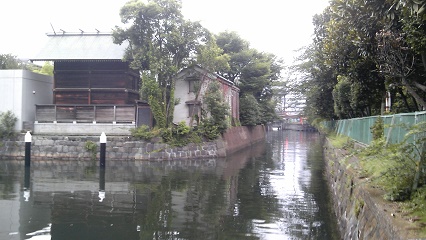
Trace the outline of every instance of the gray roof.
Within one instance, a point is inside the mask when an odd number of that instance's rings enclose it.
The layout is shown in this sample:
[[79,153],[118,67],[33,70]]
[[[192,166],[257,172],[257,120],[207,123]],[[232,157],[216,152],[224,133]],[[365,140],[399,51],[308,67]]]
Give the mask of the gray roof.
[[78,34],[46,34],[49,38],[46,44],[34,58],[31,58],[32,61],[44,61],[67,60],[119,60],[123,59],[124,53],[128,45],[127,41],[120,45],[113,43],[112,34],[108,33]]

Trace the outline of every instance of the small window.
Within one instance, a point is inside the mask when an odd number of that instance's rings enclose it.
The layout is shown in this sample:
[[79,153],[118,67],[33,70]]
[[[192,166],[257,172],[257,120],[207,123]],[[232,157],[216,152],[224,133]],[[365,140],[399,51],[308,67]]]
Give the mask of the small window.
[[197,82],[198,81],[193,80],[189,80],[191,81],[188,81],[189,85],[189,92],[195,92],[195,88],[197,88],[195,86]]
[[199,114],[199,112],[200,106],[196,104],[188,104],[188,107],[189,111],[188,116],[191,117]]

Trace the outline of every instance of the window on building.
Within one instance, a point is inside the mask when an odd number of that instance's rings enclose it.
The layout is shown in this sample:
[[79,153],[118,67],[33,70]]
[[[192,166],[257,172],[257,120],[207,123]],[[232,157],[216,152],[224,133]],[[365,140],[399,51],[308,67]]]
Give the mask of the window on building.
[[190,80],[189,82],[188,80],[189,86],[189,92],[195,92],[196,86],[196,85],[198,81],[194,80]]
[[189,106],[188,104],[189,112],[188,116],[190,117],[193,116],[198,115],[199,109],[199,105],[191,104]]

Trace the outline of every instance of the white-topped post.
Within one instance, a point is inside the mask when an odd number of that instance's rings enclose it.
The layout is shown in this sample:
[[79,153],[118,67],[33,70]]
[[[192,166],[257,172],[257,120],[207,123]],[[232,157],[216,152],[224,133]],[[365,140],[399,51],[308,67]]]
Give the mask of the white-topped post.
[[106,152],[105,154],[106,149],[106,145],[107,139],[106,135],[103,131],[100,137],[100,167],[105,167],[105,158]]
[[28,130],[27,133],[25,135],[25,166],[28,167],[30,166],[31,158],[31,147],[32,137],[30,132]]

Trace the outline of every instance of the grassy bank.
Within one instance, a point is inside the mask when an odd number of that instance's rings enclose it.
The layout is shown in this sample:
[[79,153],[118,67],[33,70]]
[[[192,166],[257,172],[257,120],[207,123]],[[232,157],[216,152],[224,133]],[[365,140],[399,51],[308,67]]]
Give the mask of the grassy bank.
[[426,176],[422,166],[424,155],[424,149],[417,149],[419,146],[424,147],[421,142],[425,139],[419,139],[421,143],[417,145],[404,143],[390,144],[380,137],[367,147],[361,147],[348,137],[342,136],[337,136],[332,133],[327,134],[328,139],[334,148],[344,150],[345,156],[339,161],[349,168],[354,169],[358,178],[362,179],[362,184],[366,184],[369,187],[382,190],[384,199],[395,206],[392,216],[402,218],[406,224],[403,228],[416,231],[419,238],[426,238]]

